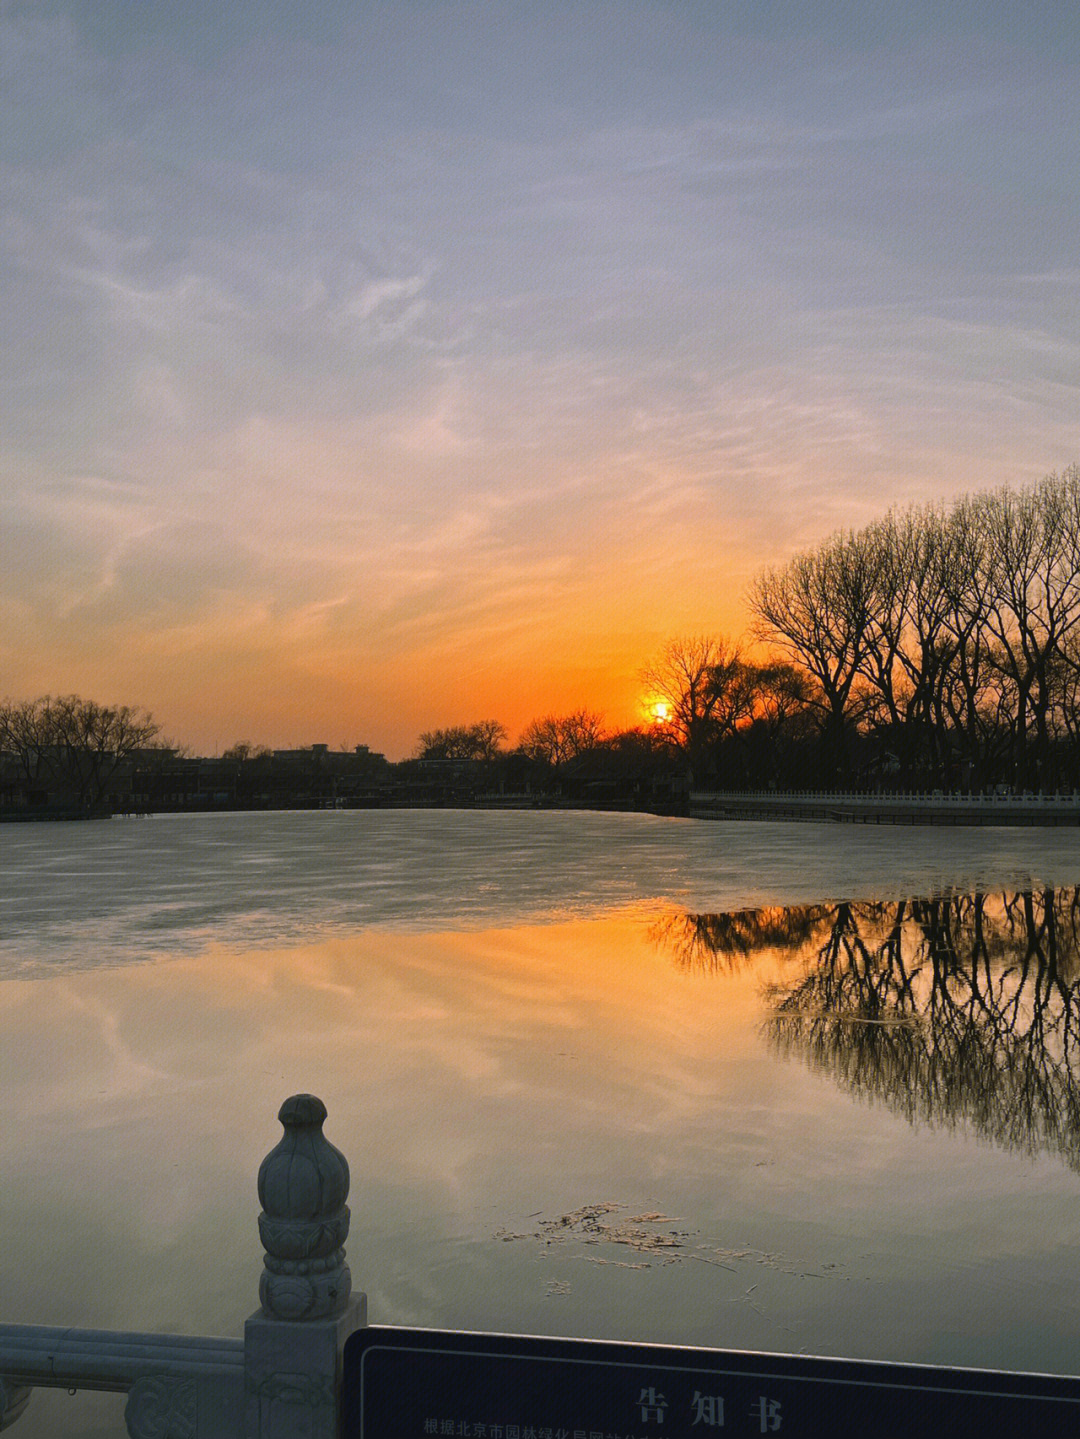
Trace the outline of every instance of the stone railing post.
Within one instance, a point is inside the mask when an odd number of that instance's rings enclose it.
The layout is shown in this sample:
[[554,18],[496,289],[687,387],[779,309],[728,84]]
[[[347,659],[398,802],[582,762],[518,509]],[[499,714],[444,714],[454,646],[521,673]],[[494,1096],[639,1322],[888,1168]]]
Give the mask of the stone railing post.
[[36,1387],[65,1387],[127,1393],[125,1421],[131,1439],[339,1439],[342,1350],[347,1336],[366,1323],[366,1299],[353,1294],[343,1246],[349,1230],[349,1169],[344,1157],[321,1133],[326,1110],[320,1099],[303,1093],[286,1100],[279,1113],[286,1135],[259,1168],[258,1191],[262,1206],[259,1227],[265,1253],[258,1312],[247,1321],[244,1340],[152,1333],[84,1330],[65,1327],[0,1324],[0,1431],[17,1421]]
[[345,1339],[366,1322],[366,1296],[352,1293],[344,1246],[351,1218],[348,1207],[349,1171],[345,1158],[321,1133],[327,1110],[317,1097],[302,1093],[286,1100],[277,1116],[286,1130],[283,1139],[265,1158],[259,1170],[258,1191],[262,1209],[258,1224],[266,1259],[260,1283],[261,1308],[246,1322],[244,1345],[245,1383],[245,1439],[338,1439],[341,1356]]

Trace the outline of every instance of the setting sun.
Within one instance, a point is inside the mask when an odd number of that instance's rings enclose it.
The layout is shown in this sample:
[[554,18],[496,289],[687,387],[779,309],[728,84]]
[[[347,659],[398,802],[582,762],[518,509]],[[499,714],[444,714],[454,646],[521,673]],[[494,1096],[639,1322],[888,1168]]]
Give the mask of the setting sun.
[[667,724],[671,717],[671,707],[669,703],[663,700],[657,700],[647,703],[646,710],[650,723],[657,725]]

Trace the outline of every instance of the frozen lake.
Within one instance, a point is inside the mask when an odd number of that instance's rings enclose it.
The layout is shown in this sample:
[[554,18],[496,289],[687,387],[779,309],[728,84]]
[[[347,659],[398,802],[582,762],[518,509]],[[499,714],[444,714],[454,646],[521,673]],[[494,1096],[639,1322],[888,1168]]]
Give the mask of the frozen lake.
[[[350,811],[3,826],[0,1059],[7,1097],[0,1192],[5,1321],[237,1334],[258,1300],[256,1167],[280,1134],[275,1112],[287,1094],[309,1089],[328,1104],[327,1134],[353,1166],[350,1268],[376,1322],[594,1336],[1076,1373],[1080,1324],[1080,1120],[1076,830],[971,830],[697,822],[618,814]],[[122,1434],[115,1398],[36,1394],[18,1434]]]
[[7,825],[0,829],[4,881],[0,895],[0,974],[92,967],[204,950],[208,946],[272,946],[376,928],[425,932],[548,923],[562,919],[598,918],[626,906],[717,912],[828,900],[935,896],[1005,886],[1067,885],[1080,879],[1080,831],[1009,828],[978,830],[773,823],[716,823],[633,814],[463,811],[358,811],[164,816],[96,823]]

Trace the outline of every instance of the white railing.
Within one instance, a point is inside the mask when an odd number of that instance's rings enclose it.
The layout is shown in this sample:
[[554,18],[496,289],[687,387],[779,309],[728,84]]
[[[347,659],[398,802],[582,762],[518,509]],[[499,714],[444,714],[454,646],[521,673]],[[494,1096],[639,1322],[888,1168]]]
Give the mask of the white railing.
[[8,1426],[22,1413],[34,1387],[66,1388],[127,1393],[125,1420],[132,1439],[152,1439],[161,1432],[157,1422],[167,1415],[179,1434],[186,1424],[189,1433],[196,1415],[202,1416],[197,1431],[201,1439],[233,1439],[242,1433],[244,1398],[244,1340],[70,1329],[0,1324],[0,1384],[5,1392],[0,1415],[0,1429]]
[[353,1293],[343,1245],[349,1229],[348,1164],[321,1132],[326,1108],[315,1096],[304,1094],[289,1098],[278,1113],[286,1134],[259,1169],[258,1191],[263,1207],[258,1226],[266,1258],[260,1284],[261,1308],[247,1320],[243,1339],[216,1338],[0,1324],[0,1430],[14,1423],[25,1409],[35,1387],[59,1387],[128,1393],[125,1420],[130,1439],[340,1439],[339,1399],[344,1341],[366,1322],[366,1299]]
[[875,792],[869,791],[788,791],[768,790],[746,791],[691,791],[690,802],[761,802],[784,805],[796,802],[807,804],[854,804],[878,807],[909,805],[931,807],[954,806],[972,806],[1029,808],[1060,808],[1064,806],[1080,806],[1080,792],[1076,791],[1049,794],[980,792],[971,794],[936,791]]

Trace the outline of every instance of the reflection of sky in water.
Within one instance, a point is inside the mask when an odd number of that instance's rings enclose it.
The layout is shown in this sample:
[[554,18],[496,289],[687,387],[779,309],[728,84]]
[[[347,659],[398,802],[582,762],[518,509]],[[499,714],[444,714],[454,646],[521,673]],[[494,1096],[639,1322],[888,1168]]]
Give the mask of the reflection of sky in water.
[[[235,1334],[257,1301],[256,1167],[280,1134],[274,1115],[287,1093],[312,1089],[329,1105],[328,1135],[349,1157],[353,1172],[350,1264],[378,1322],[571,1334],[1072,1372],[1080,1313],[1073,1282],[1080,1228],[1076,1175],[1049,1144],[1009,1149],[962,1111],[954,1124],[838,1068],[847,1051],[777,1039],[776,1008],[821,973],[837,910],[693,916],[640,902],[596,917],[407,930],[373,925],[267,945],[226,924],[227,939],[153,962],[91,968],[40,965],[1,986],[0,1043],[9,1119],[0,1141],[5,1320]],[[19,1434],[95,1433],[82,1401],[37,1394]],[[935,982],[925,963],[912,984],[924,1039]],[[887,911],[859,912],[868,954],[890,930]],[[115,895],[99,904],[119,932],[126,914]],[[998,946],[991,973],[1023,968]],[[913,972],[919,947],[917,922],[902,959]],[[722,838],[727,827],[701,825],[693,832]]]
[[86,824],[4,826],[4,883],[0,890],[0,973],[36,972],[37,966],[95,965],[200,951],[212,942],[238,947],[273,946],[372,925],[417,931],[492,927],[603,914],[615,906],[666,902],[688,910],[722,912],[767,905],[952,893],[999,885],[1068,884],[1076,880],[1076,843],[1073,829],[970,829],[686,821],[630,813],[362,811],[176,816]]

